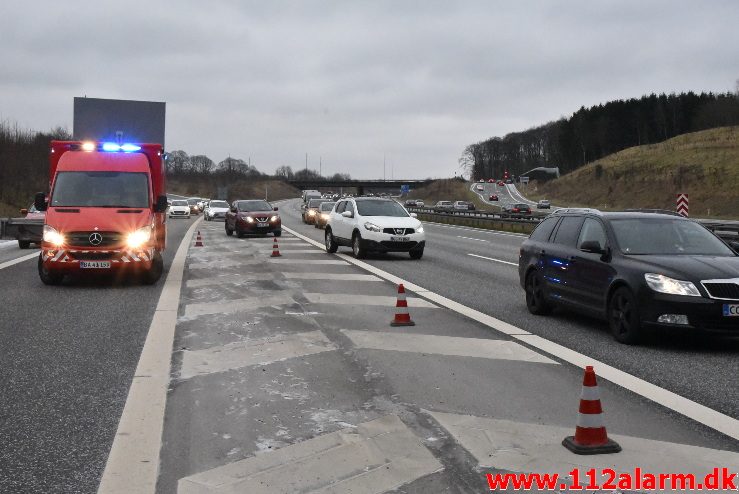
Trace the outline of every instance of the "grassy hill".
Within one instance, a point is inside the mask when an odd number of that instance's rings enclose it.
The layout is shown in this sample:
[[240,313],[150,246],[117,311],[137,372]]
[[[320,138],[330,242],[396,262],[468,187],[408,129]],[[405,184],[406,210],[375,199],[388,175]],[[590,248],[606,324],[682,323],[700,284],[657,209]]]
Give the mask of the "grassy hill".
[[541,184],[531,184],[526,194],[533,199],[546,198],[558,205],[595,207],[601,209],[648,208],[675,209],[675,197],[677,193],[689,193],[691,217],[739,218],[739,127],[724,127],[681,135],[658,144],[633,147],[608,156],[552,181]]

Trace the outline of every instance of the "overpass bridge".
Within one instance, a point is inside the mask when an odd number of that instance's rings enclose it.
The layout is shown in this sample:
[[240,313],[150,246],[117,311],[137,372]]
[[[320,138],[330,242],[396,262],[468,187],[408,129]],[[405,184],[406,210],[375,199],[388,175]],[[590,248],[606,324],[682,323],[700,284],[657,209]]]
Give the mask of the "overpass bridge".
[[356,179],[342,180],[318,179],[291,179],[286,181],[296,187],[302,190],[307,189],[329,189],[334,190],[340,188],[355,188],[359,195],[363,194],[367,191],[372,190],[388,190],[392,189],[400,191],[402,186],[407,186],[412,189],[431,183],[432,179],[426,179],[420,180],[416,179],[408,180],[395,179],[387,180],[360,180]]

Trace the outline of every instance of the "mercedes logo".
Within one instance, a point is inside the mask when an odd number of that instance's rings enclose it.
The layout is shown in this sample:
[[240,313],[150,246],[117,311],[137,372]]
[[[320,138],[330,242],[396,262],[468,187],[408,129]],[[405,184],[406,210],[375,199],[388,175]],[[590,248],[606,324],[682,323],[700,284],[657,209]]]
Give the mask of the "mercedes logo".
[[100,233],[94,232],[89,237],[89,241],[91,245],[96,246],[101,244],[103,239],[102,235]]

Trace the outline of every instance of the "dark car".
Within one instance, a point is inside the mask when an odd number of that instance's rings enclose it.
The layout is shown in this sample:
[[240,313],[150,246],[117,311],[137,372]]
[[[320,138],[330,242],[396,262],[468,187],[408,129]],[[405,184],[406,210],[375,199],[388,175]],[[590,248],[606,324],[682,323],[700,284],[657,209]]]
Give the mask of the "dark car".
[[230,211],[225,215],[225,228],[226,234],[230,236],[235,232],[239,238],[243,238],[247,234],[266,234],[273,233],[275,237],[281,236],[281,220],[279,214],[276,213],[277,207],[272,207],[267,201],[261,200],[237,200],[232,203]]
[[550,201],[546,200],[539,200],[537,204],[537,209],[550,209],[551,207]]
[[320,213],[319,211],[321,203],[331,202],[330,200],[324,199],[310,199],[303,210],[302,215],[302,219],[304,223],[310,224],[314,224],[317,217]]
[[200,213],[200,208],[197,203],[201,202],[199,198],[188,198],[187,200],[188,206],[189,204],[191,214],[195,214],[196,215]]
[[507,217],[522,217],[531,215],[531,210],[530,206],[524,203],[516,203],[503,206],[502,216]]
[[739,335],[739,256],[730,246],[699,223],[674,215],[639,212],[602,212],[590,209],[564,209],[546,217],[521,246],[519,260],[519,277],[526,294],[526,304],[531,313],[539,315],[548,314],[556,306],[568,307],[606,320],[616,341],[629,344],[638,342],[645,327],[661,327],[671,329],[690,329]]
[[499,199],[498,195],[496,194],[491,194],[489,197],[489,201],[498,201]]

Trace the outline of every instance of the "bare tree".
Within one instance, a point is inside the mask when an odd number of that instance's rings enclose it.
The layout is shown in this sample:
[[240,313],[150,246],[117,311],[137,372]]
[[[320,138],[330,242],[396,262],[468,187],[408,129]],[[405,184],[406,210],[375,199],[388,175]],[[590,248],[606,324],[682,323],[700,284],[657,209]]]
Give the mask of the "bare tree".
[[208,174],[212,172],[214,168],[215,164],[210,158],[204,155],[195,155],[190,157],[192,168],[195,173],[202,174]]

